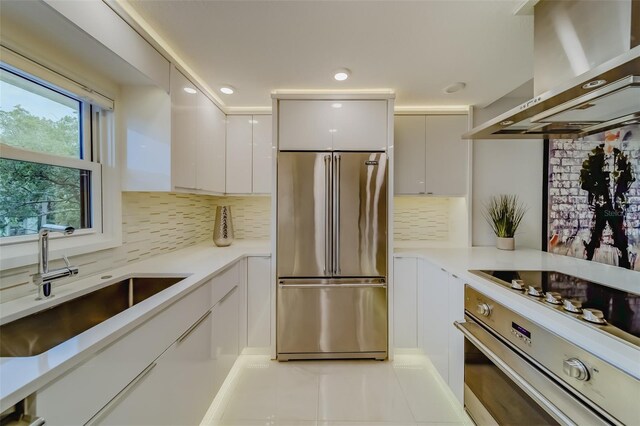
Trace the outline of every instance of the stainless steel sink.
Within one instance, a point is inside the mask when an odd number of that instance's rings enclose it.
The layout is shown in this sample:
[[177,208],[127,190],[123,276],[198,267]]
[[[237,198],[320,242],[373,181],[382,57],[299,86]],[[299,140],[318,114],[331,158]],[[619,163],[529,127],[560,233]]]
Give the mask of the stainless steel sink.
[[75,336],[133,306],[186,278],[187,277],[137,277],[127,278],[90,293],[55,306],[49,309],[30,315],[0,326],[0,357],[26,357],[41,354]]

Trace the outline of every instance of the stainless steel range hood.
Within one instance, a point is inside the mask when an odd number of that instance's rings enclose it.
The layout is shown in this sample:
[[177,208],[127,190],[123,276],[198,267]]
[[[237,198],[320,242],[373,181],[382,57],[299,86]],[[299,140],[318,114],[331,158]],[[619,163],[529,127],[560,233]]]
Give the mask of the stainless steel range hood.
[[640,123],[640,0],[598,1],[559,1],[549,0],[536,3],[534,15],[534,98],[475,128],[462,136],[466,139],[516,139],[575,138],[634,123]]

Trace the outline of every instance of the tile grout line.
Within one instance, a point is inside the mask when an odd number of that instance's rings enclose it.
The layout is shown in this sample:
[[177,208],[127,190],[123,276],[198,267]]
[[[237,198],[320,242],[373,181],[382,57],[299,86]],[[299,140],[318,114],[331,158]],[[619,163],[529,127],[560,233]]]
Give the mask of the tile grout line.
[[397,374],[396,370],[393,364],[393,361],[390,361],[394,376],[403,396],[411,414],[414,423],[418,422],[412,408],[409,400]]

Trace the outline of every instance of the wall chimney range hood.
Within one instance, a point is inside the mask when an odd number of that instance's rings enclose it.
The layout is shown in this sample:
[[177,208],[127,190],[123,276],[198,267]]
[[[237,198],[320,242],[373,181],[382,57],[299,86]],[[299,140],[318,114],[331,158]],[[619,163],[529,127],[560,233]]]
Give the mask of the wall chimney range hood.
[[534,98],[475,128],[463,135],[464,139],[517,139],[576,138],[631,124],[640,123],[640,0],[599,1],[564,1],[542,0],[534,6]]

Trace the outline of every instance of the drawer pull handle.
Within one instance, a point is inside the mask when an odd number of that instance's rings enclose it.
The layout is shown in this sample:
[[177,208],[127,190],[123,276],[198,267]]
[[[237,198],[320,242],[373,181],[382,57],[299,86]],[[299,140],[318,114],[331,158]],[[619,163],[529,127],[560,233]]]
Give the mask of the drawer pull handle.
[[238,287],[238,285],[236,285],[231,289],[222,297],[218,303],[220,303],[224,302],[227,298],[231,296],[231,295]]
[[180,343],[186,339],[200,324],[204,322],[211,313],[213,311],[209,310],[199,319],[190,327],[177,339],[177,343]]
[[97,413],[84,425],[94,425],[100,422],[114,407],[118,405],[121,400],[125,398],[132,389],[156,367],[157,363],[154,362],[148,366],[137,376],[121,391],[113,398]]

